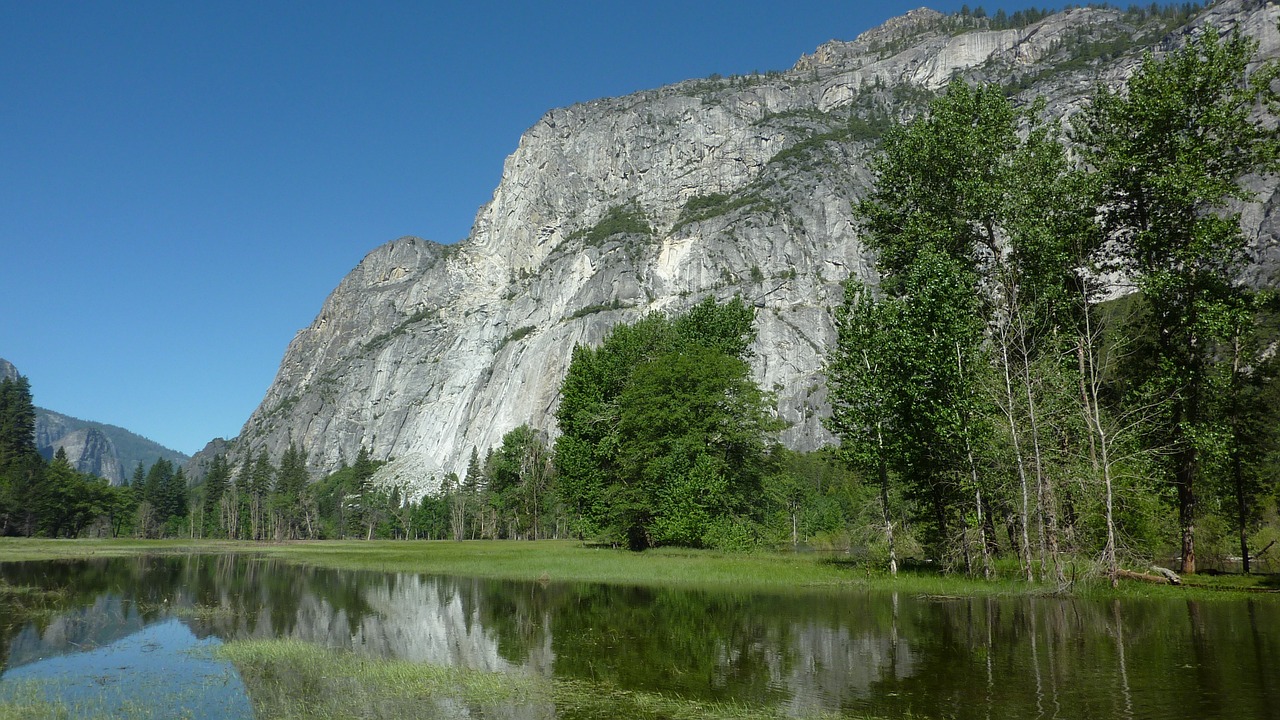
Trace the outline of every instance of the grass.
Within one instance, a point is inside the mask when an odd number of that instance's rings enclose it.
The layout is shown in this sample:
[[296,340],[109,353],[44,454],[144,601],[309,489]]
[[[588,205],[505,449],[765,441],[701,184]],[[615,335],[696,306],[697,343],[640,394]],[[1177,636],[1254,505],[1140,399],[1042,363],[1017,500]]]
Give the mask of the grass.
[[531,676],[502,674],[392,660],[373,659],[291,639],[235,641],[218,648],[217,655],[234,663],[247,686],[257,718],[316,718],[416,717],[486,715],[503,706],[537,706],[547,702],[546,689]]
[[0,632],[36,619],[52,617],[66,601],[66,592],[62,590],[48,590],[24,586],[15,586],[0,580]]
[[[707,702],[658,693],[626,691],[605,683],[554,679],[518,673],[501,673],[430,665],[399,660],[375,659],[292,640],[235,641],[220,647],[217,654],[235,664],[247,686],[258,718],[286,720],[321,717],[366,718],[510,716],[571,719],[629,717],[680,720],[695,718],[761,720],[786,717],[780,710],[749,705]],[[813,719],[836,716],[810,715]]]
[[[838,554],[759,551],[740,553],[664,548],[637,553],[566,540],[520,541],[309,541],[283,544],[217,540],[53,540],[0,538],[0,560],[27,560],[124,556],[146,554],[247,553],[320,567],[530,581],[558,581],[687,588],[726,588],[769,592],[815,590],[882,590],[917,595],[979,596],[1056,594],[1058,589],[1048,584],[1029,584],[1019,579],[1014,568],[1001,566],[998,579],[987,581],[962,575],[946,575],[927,569],[900,572],[897,578]],[[1081,566],[1072,574],[1081,577],[1067,592],[1083,597],[1179,597],[1203,599],[1280,598],[1280,579],[1275,576],[1197,575],[1181,588],[1128,581],[1113,590]]]

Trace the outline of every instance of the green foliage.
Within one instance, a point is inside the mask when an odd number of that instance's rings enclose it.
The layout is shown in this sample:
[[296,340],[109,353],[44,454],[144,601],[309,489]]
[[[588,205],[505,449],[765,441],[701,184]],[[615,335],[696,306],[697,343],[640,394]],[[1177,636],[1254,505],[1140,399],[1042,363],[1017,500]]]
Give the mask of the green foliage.
[[20,533],[30,535],[34,529],[35,516],[28,500],[38,487],[43,464],[35,443],[35,410],[28,380],[22,376],[15,378],[6,377],[0,380],[0,535]]
[[632,324],[616,326],[600,348],[576,347],[562,389],[557,417],[562,433],[555,450],[559,494],[568,506],[577,533],[638,549],[657,544],[707,545],[702,533],[711,521],[726,518],[750,520],[754,511],[746,500],[759,490],[764,471],[764,443],[774,428],[766,412],[768,398],[751,382],[744,359],[754,338],[752,309],[738,300],[721,305],[710,298],[675,318],[653,313]]
[[424,321],[438,318],[439,314],[438,308],[422,308],[411,315],[391,329],[383,333],[376,335],[364,343],[361,348],[366,352],[373,352],[384,347],[397,337],[407,332],[411,327]]
[[690,198],[683,207],[680,215],[671,232],[674,232],[688,225],[726,215],[744,208],[749,212],[770,211],[774,209],[774,203],[765,198],[757,192],[749,192],[744,194],[732,195],[717,193]]
[[[971,563],[970,548],[998,549],[993,516],[1010,518],[1007,534],[1027,575],[1058,565],[1062,542],[1093,555],[1101,548],[1138,562],[1174,553],[1165,502],[1172,497],[1178,509],[1184,569],[1194,568],[1193,526],[1199,511],[1215,557],[1226,557],[1228,528],[1239,535],[1234,552],[1246,557],[1269,493],[1266,477],[1275,452],[1274,370],[1262,349],[1264,299],[1251,299],[1241,283],[1246,244],[1228,204],[1249,198],[1238,179],[1277,166],[1280,138],[1256,120],[1263,104],[1276,102],[1274,64],[1245,72],[1254,45],[1210,30],[1160,61],[1148,57],[1124,92],[1101,89],[1073,129],[1089,167],[1072,174],[1054,128],[1038,120],[1038,103],[1024,115],[1013,110],[997,88],[953,84],[919,119],[888,134],[872,167],[877,184],[857,207],[882,277],[878,289],[850,283],[836,315],[838,342],[828,362],[831,429],[841,437],[844,461],[865,477],[879,476],[885,538],[905,524],[924,530],[934,559]],[[1085,268],[1124,269],[1142,289],[1141,297],[1097,308]],[[771,492],[790,508],[806,502],[802,486],[780,477]],[[1025,15],[997,23],[1035,22]]]
[[606,303],[593,304],[582,307],[567,317],[567,321],[603,312],[632,307],[631,305],[625,304],[616,298]]
[[354,464],[348,466],[345,461],[339,469],[321,479],[308,488],[322,530],[321,535],[326,538],[365,538],[377,535],[380,525],[386,518],[389,497],[372,485],[371,480],[376,470],[386,463],[372,460],[366,448],[361,447]]
[[206,537],[226,537],[226,514],[224,510],[226,503],[232,499],[228,497],[231,486],[231,468],[225,456],[218,454],[211,462],[204,481],[202,509],[203,521],[203,530]]
[[306,518],[313,500],[309,492],[309,473],[307,469],[307,453],[291,443],[282,456],[276,478],[276,488],[271,500],[275,516],[277,539],[289,540],[302,538],[309,534],[305,529]]
[[1236,33],[1223,40],[1212,27],[1183,48],[1159,60],[1149,54],[1122,93],[1101,87],[1074,128],[1091,168],[1092,200],[1100,209],[1098,233],[1118,246],[1122,264],[1137,280],[1155,327],[1147,375],[1140,391],[1163,402],[1157,441],[1165,447],[1166,472],[1178,496],[1184,572],[1195,570],[1194,533],[1201,467],[1226,451],[1227,420],[1212,407],[1212,399],[1223,393],[1222,374],[1213,372],[1219,353],[1248,314],[1238,277],[1248,259],[1246,239],[1240,234],[1239,215],[1226,210],[1230,202],[1250,198],[1240,180],[1245,174],[1276,168],[1280,142],[1274,131],[1255,119],[1254,111],[1278,99],[1271,85],[1280,72],[1276,62],[1248,71],[1257,43]]
[[499,448],[490,456],[486,472],[487,481],[483,500],[495,517],[494,535],[498,537],[534,539],[546,536],[548,527],[544,524],[554,505],[552,489],[554,477],[550,451],[543,435],[526,424],[517,427],[505,434]]
[[611,206],[596,224],[589,228],[577,231],[569,235],[569,240],[582,240],[586,246],[598,246],[608,239],[619,235],[652,236],[653,231],[639,204],[633,203]]
[[505,337],[499,344],[498,348],[500,349],[510,343],[518,341],[528,336],[537,330],[537,326],[523,326],[514,330]]

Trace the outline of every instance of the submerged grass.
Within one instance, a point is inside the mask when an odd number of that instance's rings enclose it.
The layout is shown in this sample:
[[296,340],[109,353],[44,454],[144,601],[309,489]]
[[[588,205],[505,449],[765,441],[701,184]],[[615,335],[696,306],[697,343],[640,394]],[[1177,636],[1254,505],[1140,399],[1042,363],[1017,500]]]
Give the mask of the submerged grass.
[[[397,660],[374,659],[292,640],[233,641],[219,648],[218,654],[235,664],[248,688],[257,718],[288,720],[323,717],[366,718],[513,716],[567,720],[626,717],[633,718],[770,720],[787,716],[778,710],[735,703],[703,702],[660,693],[625,691],[607,684],[578,680],[555,680],[532,675],[461,669]],[[808,715],[815,720],[842,715]]]
[[10,628],[40,618],[47,618],[55,614],[66,600],[66,592],[62,590],[50,590],[25,586],[12,585],[0,580],[0,629]]

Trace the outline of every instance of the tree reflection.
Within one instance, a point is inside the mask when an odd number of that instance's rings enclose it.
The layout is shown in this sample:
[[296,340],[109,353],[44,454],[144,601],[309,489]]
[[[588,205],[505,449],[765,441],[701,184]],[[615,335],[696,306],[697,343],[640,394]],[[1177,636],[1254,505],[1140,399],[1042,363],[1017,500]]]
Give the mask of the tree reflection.
[[558,583],[535,583],[322,569],[245,556],[142,557],[65,562],[0,564],[0,581],[57,590],[57,611],[15,621],[0,607],[0,655],[9,667],[35,658],[109,643],[160,619],[177,617],[201,637],[215,635],[224,639],[287,637],[373,655],[499,671],[514,670],[600,682],[622,689],[675,694],[691,699],[777,706],[791,715],[830,711],[876,716],[1021,717],[1248,717],[1275,716],[1280,705],[1280,686],[1273,682],[1280,649],[1280,620],[1269,603],[1160,600],[1093,601],[1051,598],[947,598],[839,591],[764,595],[743,592]]

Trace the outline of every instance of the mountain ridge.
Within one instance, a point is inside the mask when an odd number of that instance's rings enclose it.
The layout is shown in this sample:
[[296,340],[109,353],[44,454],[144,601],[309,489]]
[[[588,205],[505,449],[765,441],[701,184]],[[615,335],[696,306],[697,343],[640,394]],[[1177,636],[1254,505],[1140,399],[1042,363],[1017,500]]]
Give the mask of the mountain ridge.
[[[1280,53],[1276,5],[1248,0],[1228,0],[1212,6],[1188,25],[1170,28],[1115,9],[1079,8],[1049,16],[1022,28],[958,31],[948,15],[919,9],[846,41],[827,42],[782,73],[696,80],[550,110],[520,138],[490,202],[480,209],[468,240],[450,247],[415,238],[400,238],[372,250],[326,299],[314,322],[294,335],[268,394],[241,431],[233,452],[279,456],[291,442],[307,449],[313,472],[329,472],[367,446],[375,459],[389,460],[380,477],[426,493],[448,472],[462,472],[472,448],[493,448],[505,432],[525,421],[552,434],[560,378],[576,343],[598,343],[610,327],[648,312],[681,310],[706,297],[742,297],[757,307],[754,379],[778,396],[780,416],[791,423],[780,439],[793,448],[810,449],[831,441],[820,421],[826,410],[822,363],[833,334],[830,313],[845,278],[874,279],[872,265],[859,239],[851,205],[871,181],[865,163],[875,139],[888,123],[909,119],[953,76],[972,81],[1000,80],[1025,102],[1042,95],[1053,115],[1069,116],[1097,82],[1119,83],[1137,64],[1141,47],[1167,48],[1211,22],[1258,36],[1264,57]],[[1257,179],[1262,201],[1244,208],[1246,231],[1259,238],[1260,280],[1279,264],[1275,179]],[[1127,36],[1132,47],[1111,57],[1098,48],[1118,48]]]
[[[191,460],[187,455],[165,447],[125,428],[105,423],[84,420],[36,406],[35,438],[37,449],[46,460],[52,459],[60,447],[66,450],[70,462],[77,470],[105,478],[114,485],[121,485],[138,462],[149,466],[161,457],[180,466]],[[16,379],[20,374],[18,368],[7,360],[0,358],[0,378]]]

